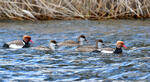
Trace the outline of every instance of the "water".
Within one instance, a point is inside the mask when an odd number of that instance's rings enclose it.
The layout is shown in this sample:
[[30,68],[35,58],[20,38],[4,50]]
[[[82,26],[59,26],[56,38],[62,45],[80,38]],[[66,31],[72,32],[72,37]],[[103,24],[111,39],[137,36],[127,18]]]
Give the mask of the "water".
[[[34,50],[30,48],[26,49],[0,49],[0,77],[1,81],[34,81],[38,82],[45,81],[84,81],[82,82],[89,81],[106,81],[106,82],[114,80],[117,81],[134,81],[132,80],[149,81],[150,79],[150,32],[149,34],[150,28],[150,20],[120,20],[98,21],[57,21],[59,20],[51,21],[43,21],[41,22],[37,21],[33,22],[29,21],[10,21],[4,20],[6,21],[0,21],[0,47],[5,42],[18,39],[22,39],[22,35],[31,35],[34,42],[33,47],[41,45],[48,46],[49,40],[55,40],[59,42],[70,39],[75,40],[81,34],[86,35],[88,40],[90,44],[94,45],[96,39],[103,39],[105,43],[111,47],[115,47],[114,45],[117,40],[123,40],[130,49],[124,50],[124,55],[115,55],[96,53],[97,52],[89,53],[81,53],[72,51],[75,48],[60,48],[61,51],[51,52]],[[68,51],[62,51],[66,49]]]

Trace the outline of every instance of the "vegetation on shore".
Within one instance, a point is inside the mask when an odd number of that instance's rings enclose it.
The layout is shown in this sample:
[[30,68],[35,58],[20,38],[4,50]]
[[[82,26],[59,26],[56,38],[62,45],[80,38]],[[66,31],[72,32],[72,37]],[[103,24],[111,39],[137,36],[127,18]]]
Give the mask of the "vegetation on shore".
[[150,0],[0,0],[0,19],[13,19],[22,20],[26,19],[33,20],[45,20],[60,19],[64,20],[79,19],[88,19],[92,20],[109,19],[116,19],[121,18],[125,19],[132,18],[149,18],[150,16]]

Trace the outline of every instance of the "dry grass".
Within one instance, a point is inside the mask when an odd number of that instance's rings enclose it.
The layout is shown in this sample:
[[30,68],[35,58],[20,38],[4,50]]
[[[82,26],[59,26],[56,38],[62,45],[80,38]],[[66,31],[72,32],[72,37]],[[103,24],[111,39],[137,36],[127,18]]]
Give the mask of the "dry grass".
[[104,19],[129,18],[149,18],[150,16],[150,0],[0,0],[0,17],[1,19],[5,18],[10,19],[25,20],[23,19],[36,20],[42,20],[61,19],[65,20],[72,19],[92,19],[97,20]]

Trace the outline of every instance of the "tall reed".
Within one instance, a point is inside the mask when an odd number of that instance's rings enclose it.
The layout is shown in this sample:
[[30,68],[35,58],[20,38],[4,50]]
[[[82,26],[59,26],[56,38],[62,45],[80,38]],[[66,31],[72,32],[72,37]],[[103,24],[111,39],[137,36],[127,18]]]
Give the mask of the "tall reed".
[[128,18],[149,18],[150,16],[150,0],[0,0],[0,19],[6,18],[7,19],[13,19],[22,20],[26,19],[33,20],[43,20],[60,19],[64,20],[77,19],[91,19],[95,20],[106,19]]

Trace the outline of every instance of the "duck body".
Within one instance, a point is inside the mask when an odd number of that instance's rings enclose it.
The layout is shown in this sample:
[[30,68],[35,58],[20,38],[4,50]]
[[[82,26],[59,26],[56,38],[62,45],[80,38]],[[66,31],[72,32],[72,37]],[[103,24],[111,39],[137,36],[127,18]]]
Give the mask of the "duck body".
[[52,51],[52,49],[48,47],[44,46],[39,46],[37,47],[33,47],[32,49],[40,50],[45,51]]
[[58,46],[56,41],[55,40],[51,40],[49,43],[49,47],[43,46],[33,47],[32,49],[40,50],[45,51],[55,51],[57,47]]
[[110,54],[114,52],[114,49],[112,48],[101,48],[97,50],[100,51],[102,53],[110,53]]
[[58,43],[59,46],[73,46],[71,47],[76,46],[83,45],[85,40],[86,41],[87,41],[85,36],[84,35],[80,35],[77,40],[77,42],[72,40],[67,40],[63,42]]
[[28,42],[32,42],[33,44],[33,41],[32,41],[30,36],[26,35],[24,37],[23,35],[23,40],[16,40],[4,43],[3,48],[16,48],[14,49],[23,48],[29,48],[30,47],[30,43]]
[[72,40],[68,40],[63,42],[58,43],[59,46],[78,46],[79,44],[79,43]]
[[4,48],[17,48],[15,49],[20,48],[29,48],[30,47],[30,43],[24,41],[18,40],[13,40],[15,41],[8,42],[3,45]]
[[104,46],[102,45],[104,45],[102,40],[96,40],[96,46],[88,45],[83,45],[76,48],[75,51],[82,52],[92,52],[102,47]]
[[96,50],[97,48],[94,46],[80,46],[76,48],[75,51],[80,52],[91,52]]
[[116,49],[110,48],[102,48],[98,51],[102,51],[100,52],[105,53],[114,54],[112,53],[117,54],[122,54],[123,50],[122,52],[122,48],[117,48],[116,46]]
[[114,54],[112,53],[117,54],[122,54],[123,50],[122,52],[122,47],[127,48],[124,44],[124,42],[122,41],[117,41],[116,48],[115,49],[111,48],[101,48],[97,50],[101,51],[101,53],[105,53]]

